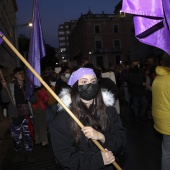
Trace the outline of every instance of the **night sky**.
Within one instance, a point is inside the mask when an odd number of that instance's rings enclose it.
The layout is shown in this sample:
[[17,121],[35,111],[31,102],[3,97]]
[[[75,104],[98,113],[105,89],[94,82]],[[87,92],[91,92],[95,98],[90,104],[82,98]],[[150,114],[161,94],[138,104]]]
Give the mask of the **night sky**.
[[[93,14],[101,14],[103,10],[105,14],[111,14],[114,12],[114,8],[120,0],[38,0],[40,14],[42,27],[43,31],[43,35],[45,42],[46,43],[56,48],[58,48],[58,26],[73,19],[77,19],[80,18],[81,14],[87,14],[88,11],[90,7],[90,9]],[[32,17],[33,0],[16,0],[18,6],[17,17],[17,24],[19,25],[27,23]],[[28,27],[21,27],[23,28],[18,28],[18,34],[25,34],[29,39],[30,35],[30,28]]]

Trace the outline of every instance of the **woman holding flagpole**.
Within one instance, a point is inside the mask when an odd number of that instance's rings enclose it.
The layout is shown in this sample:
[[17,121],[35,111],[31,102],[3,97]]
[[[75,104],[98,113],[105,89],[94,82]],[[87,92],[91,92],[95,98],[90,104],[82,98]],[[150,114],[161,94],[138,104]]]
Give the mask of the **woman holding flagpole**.
[[[61,106],[59,106],[58,112],[55,118],[50,127],[51,138],[53,150],[56,158],[60,165],[66,170],[99,170],[104,169],[108,170],[112,170],[115,168],[111,164],[115,161],[116,157],[120,155],[125,147],[126,141],[125,129],[122,126],[120,118],[116,111],[114,107],[114,95],[104,89],[100,89],[99,85],[97,83],[97,79],[95,74],[93,70],[89,68],[79,68],[77,71],[73,72],[68,82],[72,89],[63,89],[59,96],[63,102],[85,126],[81,129],[73,120]],[[102,146],[107,150],[105,152],[100,151],[90,139],[94,140],[98,140]]]

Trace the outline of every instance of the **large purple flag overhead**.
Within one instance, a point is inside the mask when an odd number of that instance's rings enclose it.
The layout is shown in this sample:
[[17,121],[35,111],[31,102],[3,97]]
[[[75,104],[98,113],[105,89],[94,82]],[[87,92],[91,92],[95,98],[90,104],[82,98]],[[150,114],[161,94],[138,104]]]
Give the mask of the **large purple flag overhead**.
[[[28,61],[30,64],[40,76],[41,73],[41,70],[40,61],[45,55],[45,51],[43,39],[41,24],[40,19],[38,4],[38,0],[34,0],[33,17],[33,27],[31,33],[30,43],[29,52]],[[26,98],[29,99],[33,93],[34,87],[40,87],[41,85],[40,81],[36,78],[30,70],[27,70],[27,78],[28,80],[26,90]]]
[[134,14],[134,20],[135,34],[139,41],[143,43],[157,47],[161,49],[170,54],[170,5],[170,1],[168,0],[123,0],[122,9],[121,11],[127,13]]
[[0,30],[0,45],[3,41],[2,36],[4,36],[4,35]]

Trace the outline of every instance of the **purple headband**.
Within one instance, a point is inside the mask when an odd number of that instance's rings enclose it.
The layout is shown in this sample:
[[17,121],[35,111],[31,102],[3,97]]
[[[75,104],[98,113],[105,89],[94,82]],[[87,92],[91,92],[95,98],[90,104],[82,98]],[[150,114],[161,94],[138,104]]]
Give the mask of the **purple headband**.
[[90,74],[95,76],[96,78],[96,75],[93,70],[94,69],[88,68],[79,68],[79,69],[73,72],[69,79],[68,84],[69,85],[72,87],[77,80],[78,80],[85,75]]

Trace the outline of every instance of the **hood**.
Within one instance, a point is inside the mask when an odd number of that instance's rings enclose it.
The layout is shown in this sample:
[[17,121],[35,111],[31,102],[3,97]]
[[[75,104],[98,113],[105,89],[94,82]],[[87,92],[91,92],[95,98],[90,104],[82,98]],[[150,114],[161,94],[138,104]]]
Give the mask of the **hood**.
[[165,67],[160,66],[156,67],[156,73],[158,76],[167,75],[165,74],[170,74],[170,68],[169,67]]
[[[113,94],[109,91],[105,89],[101,89],[104,103],[106,106],[112,106],[116,103],[115,102],[114,94]],[[64,104],[69,108],[70,108],[71,100],[70,89],[64,88],[63,88],[59,95],[59,97]],[[61,111],[63,108],[59,103],[58,106],[58,111]]]

